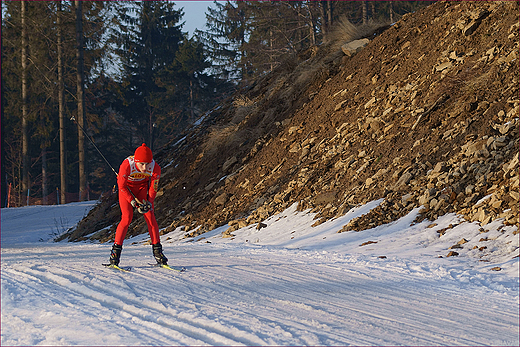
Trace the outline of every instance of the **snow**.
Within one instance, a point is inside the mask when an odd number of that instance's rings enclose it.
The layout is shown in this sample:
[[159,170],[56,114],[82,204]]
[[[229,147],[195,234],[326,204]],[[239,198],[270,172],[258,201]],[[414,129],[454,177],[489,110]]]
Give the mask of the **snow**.
[[[171,265],[186,267],[187,272],[179,273],[149,266],[153,260],[147,235],[142,235],[125,241],[121,264],[133,266],[132,272],[124,273],[100,266],[109,259],[110,244],[52,242],[54,237],[76,224],[96,202],[75,203],[62,206],[34,206],[1,210],[1,344],[15,346],[42,345],[131,345],[362,345],[366,346],[421,345],[436,346],[519,345],[519,290],[518,235],[513,234],[516,228],[497,221],[482,227],[453,214],[446,215],[433,222],[413,223],[418,209],[396,222],[360,232],[349,231],[337,233],[350,220],[367,212],[382,201],[375,201],[365,205],[356,207],[343,216],[313,227],[314,213],[296,211],[296,205],[264,222],[267,226],[259,230],[253,225],[233,232],[231,238],[221,237],[227,226],[193,238],[185,239],[181,228],[162,236],[163,247]],[[469,241],[456,250],[460,256],[446,258],[449,248],[464,238]],[[437,231],[447,228],[442,237]]]

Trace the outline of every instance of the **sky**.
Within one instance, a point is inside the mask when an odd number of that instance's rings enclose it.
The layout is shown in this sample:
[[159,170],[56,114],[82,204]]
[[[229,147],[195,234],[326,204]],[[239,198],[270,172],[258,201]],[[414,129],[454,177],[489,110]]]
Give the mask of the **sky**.
[[183,30],[189,32],[189,36],[191,37],[196,29],[205,30],[206,17],[205,14],[207,8],[213,4],[213,1],[175,1],[176,8],[184,8],[184,14],[183,21],[185,21],[184,25]]

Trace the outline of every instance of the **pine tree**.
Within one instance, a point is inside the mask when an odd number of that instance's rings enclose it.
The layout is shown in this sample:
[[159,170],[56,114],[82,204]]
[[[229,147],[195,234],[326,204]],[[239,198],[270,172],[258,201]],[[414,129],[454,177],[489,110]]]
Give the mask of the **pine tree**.
[[157,76],[164,75],[165,68],[172,64],[179,44],[183,38],[179,22],[181,18],[181,11],[173,9],[174,4],[170,2],[156,1],[143,1],[139,2],[121,4],[118,9],[118,19],[119,31],[113,35],[113,42],[118,46],[117,53],[122,62],[123,68],[123,89],[125,104],[124,112],[130,121],[135,124],[137,129],[143,129],[138,135],[142,140],[146,140],[149,146],[153,146],[152,140],[153,128],[160,105],[158,103],[160,99],[159,95],[167,92],[167,85],[172,85],[176,81],[166,80],[159,81]]
[[209,7],[206,16],[206,31],[198,30],[196,34],[200,42],[202,42],[212,63],[211,74],[219,78],[237,83],[247,76],[245,58],[243,49],[248,33],[248,29],[249,19],[247,14],[248,4],[243,1],[236,1],[232,2],[228,0],[225,3],[214,1],[215,8]]
[[[75,79],[74,28],[74,17],[69,2],[64,3],[60,18],[61,22],[61,45],[58,45],[57,2],[25,2],[28,35],[26,41],[25,49],[27,58],[26,71],[26,116],[28,170],[27,175],[32,198],[36,194],[45,196],[45,190],[50,191],[51,187],[59,185],[60,172],[59,147],[56,134],[59,128],[60,111],[63,115],[62,130],[68,129],[69,134],[73,124],[64,117],[73,107],[72,98]],[[8,138],[1,138],[6,145],[2,147],[4,159],[2,172],[7,174],[6,181],[13,184],[21,195],[23,171],[21,131],[22,125],[21,33],[21,2],[3,2],[2,41],[2,129]],[[85,61],[87,81],[101,55],[102,49],[96,49],[99,44],[92,43],[98,39],[100,30],[94,32],[93,23],[104,23],[94,19],[85,26],[87,51]],[[101,7],[99,2],[83,2],[86,17],[93,18]],[[73,162],[63,171],[72,181],[78,178],[76,173],[70,170],[70,165],[78,165]],[[58,66],[62,66],[62,83],[59,82]],[[61,64],[58,64],[58,46],[61,46]],[[76,147],[76,143],[70,142],[66,144],[71,149]],[[69,135],[67,141],[75,139]],[[60,103],[60,93],[63,97]],[[63,88],[63,93],[58,92]]]

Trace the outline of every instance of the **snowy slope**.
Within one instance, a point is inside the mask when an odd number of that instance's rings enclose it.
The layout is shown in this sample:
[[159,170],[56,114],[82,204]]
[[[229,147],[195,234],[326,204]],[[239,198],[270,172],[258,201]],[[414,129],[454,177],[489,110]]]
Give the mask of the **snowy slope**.
[[[361,345],[519,345],[518,235],[513,235],[514,227],[505,227],[498,222],[486,226],[486,251],[478,251],[471,242],[458,251],[460,256],[446,258],[448,248],[464,237],[481,233],[478,225],[465,222],[455,215],[442,216],[432,228],[430,222],[411,225],[418,210],[392,224],[361,232],[337,233],[349,220],[366,212],[380,202],[376,201],[352,210],[343,217],[312,227],[314,215],[295,211],[294,207],[265,221],[266,227],[259,231],[252,227],[235,230],[233,238],[221,238],[224,227],[194,239],[183,239],[181,230],[164,235],[162,241],[171,265],[186,266],[187,272],[178,273],[149,266],[152,261],[151,250],[144,236],[125,241],[121,264],[134,266],[130,273],[122,273],[99,265],[108,260],[110,244],[54,243],[50,241],[55,234],[72,225],[84,215],[92,203],[2,209],[1,296],[2,321],[1,345]],[[437,231],[455,224],[441,238]]]

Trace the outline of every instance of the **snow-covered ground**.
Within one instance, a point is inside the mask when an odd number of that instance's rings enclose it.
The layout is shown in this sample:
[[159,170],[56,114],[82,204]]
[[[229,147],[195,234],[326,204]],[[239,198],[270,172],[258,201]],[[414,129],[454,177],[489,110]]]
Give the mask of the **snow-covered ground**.
[[[187,271],[182,273],[151,267],[152,257],[146,235],[125,241],[121,264],[133,266],[132,272],[124,273],[100,266],[108,260],[111,244],[51,242],[54,237],[73,225],[86,214],[93,202],[63,205],[1,209],[1,345],[134,345],[451,345],[519,345],[519,280],[518,235],[513,235],[514,227],[506,227],[497,222],[485,226],[483,231],[477,224],[465,222],[456,215],[443,216],[433,224],[427,221],[412,225],[418,210],[394,223],[361,232],[337,233],[349,220],[366,212],[380,202],[376,201],[352,210],[344,216],[312,228],[314,215],[295,211],[294,207],[265,221],[266,227],[259,231],[253,226],[236,231],[233,238],[221,238],[225,227],[192,239],[183,239],[181,230],[164,235],[162,242],[171,265],[185,266]],[[463,239],[469,240],[458,252],[458,257],[447,257],[449,247]],[[437,231],[450,226],[441,238]]]

